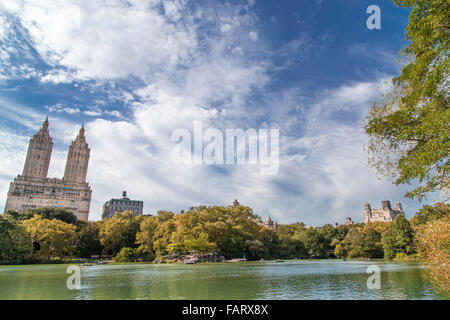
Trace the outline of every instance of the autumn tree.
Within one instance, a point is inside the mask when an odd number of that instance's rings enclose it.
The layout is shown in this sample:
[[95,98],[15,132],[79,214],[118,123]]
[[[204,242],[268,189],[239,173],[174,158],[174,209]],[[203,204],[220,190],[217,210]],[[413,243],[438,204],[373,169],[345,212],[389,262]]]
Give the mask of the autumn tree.
[[416,234],[418,245],[419,253],[424,260],[431,266],[429,276],[433,283],[437,284],[437,287],[448,294],[450,294],[450,218],[448,215],[440,219],[436,219],[416,227]]
[[142,216],[135,217],[133,212],[125,211],[127,212],[117,212],[112,218],[106,219],[101,223],[99,237],[100,235],[100,242],[104,247],[108,254],[116,255],[123,247],[128,247],[135,248],[136,234],[139,229]]
[[335,246],[335,248],[334,253],[337,258],[341,258],[346,257],[348,253],[346,248],[345,244],[340,243]]
[[123,247],[117,255],[113,258],[114,262],[120,262],[118,263],[129,262],[135,262],[138,257],[135,249],[128,247]]
[[59,258],[64,258],[73,255],[75,247],[74,243],[76,238],[76,228],[74,225],[66,223],[57,219],[50,220],[44,219],[39,215],[36,214],[33,218],[24,221],[25,229],[31,236],[32,240],[37,244],[36,248],[40,248],[35,253],[39,260],[50,260],[52,256]]
[[418,226],[426,223],[431,221],[440,219],[450,215],[450,204],[446,203],[437,203],[433,206],[429,205],[424,205],[411,219],[411,224],[414,226]]
[[392,80],[392,90],[379,101],[375,102],[367,118],[365,130],[369,137],[370,164],[382,175],[391,178],[396,185],[409,184],[414,181],[418,182],[418,187],[408,192],[404,196],[421,200],[429,193],[435,191],[448,192],[449,182],[450,114],[449,105],[449,39],[450,21],[449,23],[450,2],[446,0],[392,0],[396,5],[411,9],[405,35],[410,44],[402,51],[405,61],[400,75]]
[[138,246],[137,251],[142,257],[146,257],[148,259],[152,259],[154,255],[154,250],[153,243],[155,239],[155,233],[158,226],[158,218],[154,216],[150,216],[148,217],[143,217],[142,221],[140,224],[139,231],[136,235],[136,243]]
[[208,233],[202,232],[196,237],[191,236],[187,236],[184,240],[184,247],[187,252],[193,252],[197,253],[202,254],[215,251],[217,248],[216,244],[209,241]]

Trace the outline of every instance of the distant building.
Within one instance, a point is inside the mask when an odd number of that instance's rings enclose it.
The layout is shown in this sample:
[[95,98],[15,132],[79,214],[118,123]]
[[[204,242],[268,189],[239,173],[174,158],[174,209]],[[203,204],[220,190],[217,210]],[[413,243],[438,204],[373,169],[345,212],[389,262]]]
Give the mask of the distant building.
[[103,211],[102,218],[109,218],[113,217],[116,212],[122,212],[129,211],[133,212],[135,216],[142,215],[143,213],[143,201],[134,200],[130,200],[127,196],[127,192],[123,190],[122,199],[112,199],[106,202],[103,207]]
[[4,211],[13,210],[17,212],[22,212],[28,209],[36,209],[45,207],[54,208],[61,208],[72,212],[79,219],[88,220],[89,214],[92,191],[86,179],[90,154],[90,150],[85,137],[85,130],[83,125],[76,138],[71,144],[69,149],[63,178],[47,178],[48,172],[53,146],[53,142],[49,130],[48,116],[37,134],[30,140],[24,167],[22,174],[17,176],[10,185],[6,205]]
[[[200,205],[198,206],[189,206],[188,208],[188,212],[191,211],[202,210],[207,208],[207,206],[205,205]],[[184,209],[183,211],[182,209],[180,213],[182,214],[185,213]]]
[[351,218],[352,217],[347,217],[345,223],[346,226],[351,225],[355,224],[354,223]]
[[396,202],[394,208],[391,207],[391,202],[387,200],[382,202],[382,208],[378,209],[372,209],[369,203],[365,203],[364,223],[375,222],[384,222],[393,221],[399,214],[404,215],[404,213],[400,202]]
[[277,231],[278,231],[279,226],[277,222],[272,221],[272,220],[269,215],[265,222],[264,221],[264,226],[269,229],[271,229]]

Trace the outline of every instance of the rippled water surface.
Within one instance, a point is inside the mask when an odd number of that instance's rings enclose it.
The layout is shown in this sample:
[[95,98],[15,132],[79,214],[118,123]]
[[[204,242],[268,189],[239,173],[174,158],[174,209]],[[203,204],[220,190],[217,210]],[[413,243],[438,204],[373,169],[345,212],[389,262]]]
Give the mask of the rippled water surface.
[[[81,290],[68,290],[66,284],[69,276],[66,272],[68,265],[0,266],[0,299],[443,299],[433,289],[432,285],[423,277],[427,269],[419,264],[330,260],[312,261],[258,262],[187,265],[160,265],[146,264],[100,265],[81,267]],[[381,289],[368,289],[366,284],[368,278],[367,267],[375,264],[381,268]]]

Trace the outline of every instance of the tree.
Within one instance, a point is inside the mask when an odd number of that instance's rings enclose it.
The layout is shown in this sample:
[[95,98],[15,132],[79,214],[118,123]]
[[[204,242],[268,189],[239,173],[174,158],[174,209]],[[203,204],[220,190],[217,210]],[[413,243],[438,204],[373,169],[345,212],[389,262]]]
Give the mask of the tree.
[[124,247],[128,247],[135,248],[136,234],[138,231],[142,217],[135,217],[133,212],[125,211],[127,212],[117,212],[114,217],[102,221],[99,234],[101,243],[109,254],[115,255]]
[[83,258],[89,258],[93,255],[101,255],[104,248],[100,241],[100,226],[98,222],[79,221],[79,230],[77,231],[76,248],[76,256]]
[[201,254],[210,252],[216,250],[216,246],[214,243],[210,243],[209,240],[208,235],[204,232],[203,232],[198,235],[198,237],[190,236],[186,237],[184,241],[184,246],[187,252],[193,252]]
[[415,252],[414,243],[414,233],[408,220],[402,215],[398,215],[392,224],[388,227],[387,231],[383,234],[382,239],[384,254],[385,258],[391,259],[395,257],[398,253],[402,254],[409,255]]
[[168,252],[167,248],[170,243],[171,235],[176,229],[173,219],[171,219],[157,225],[158,226],[154,233],[153,242],[153,248],[156,256],[163,256]]
[[335,228],[330,224],[325,224],[320,231],[320,234],[323,236],[327,250],[333,249],[333,247],[331,244],[334,239],[338,236],[338,232],[336,228]]
[[348,233],[345,238],[345,241],[348,246],[349,251],[350,250],[359,246],[361,241],[363,237],[357,228],[352,228]]
[[410,183],[415,180],[419,183],[418,187],[406,193],[406,197],[422,199],[429,193],[435,191],[448,191],[449,183],[449,151],[450,147],[449,130],[450,117],[449,102],[449,38],[449,22],[450,2],[446,0],[392,0],[395,4],[405,8],[412,7],[406,32],[406,36],[410,43],[403,52],[407,62],[402,68],[400,76],[392,80],[393,86],[392,91],[383,97],[382,101],[375,102],[367,118],[365,130],[369,137],[370,164],[382,175],[391,178],[396,185]]
[[167,249],[168,253],[173,254],[183,254],[190,251],[194,251],[196,250],[191,250],[192,248],[187,249],[185,243],[185,236],[184,232],[180,229],[175,230],[177,231],[171,233],[170,239],[170,243],[168,244]]
[[450,291],[450,236],[450,218],[448,215],[442,218],[434,220],[416,227],[416,235],[418,242],[419,254],[430,266],[429,278],[444,292],[449,293]]
[[315,228],[308,228],[305,232],[302,240],[305,246],[307,254],[310,258],[323,258],[327,256],[325,239],[323,237]]
[[434,206],[424,205],[415,215],[411,220],[411,224],[414,226],[418,226],[434,220],[440,219],[446,216],[450,216],[450,204],[444,203],[436,203]]
[[78,221],[77,217],[70,211],[64,209],[58,208],[40,208],[36,209],[29,209],[23,212],[18,214],[18,217],[22,220],[27,220],[33,218],[36,214],[40,216],[44,219],[50,220],[57,219],[61,221],[65,222],[69,224],[76,225]]
[[23,222],[26,228],[25,230],[30,234],[33,241],[37,243],[39,248],[35,253],[38,259],[49,260],[53,257],[62,258],[70,256],[73,254],[75,248],[74,243],[76,236],[75,232],[76,228],[75,226],[56,219],[50,220],[44,219],[39,215],[36,214],[34,217]]
[[174,217],[174,213],[167,211],[158,211],[157,214],[157,218],[159,223],[163,223],[164,222],[170,220]]
[[149,217],[144,217],[141,223],[140,222],[140,227],[139,231],[136,235],[136,244],[140,246],[137,249],[137,250],[141,256],[147,256],[147,258],[153,258],[154,254],[154,249],[153,245],[155,233],[158,226],[158,218],[153,216]]
[[33,249],[30,235],[26,231],[24,226],[14,221],[10,221],[0,216],[0,264],[20,264],[27,263],[32,261],[32,253]]
[[262,258],[266,256],[268,252],[267,248],[264,245],[261,241],[257,240],[246,240],[245,243],[245,250],[247,259],[252,260],[257,260]]
[[346,249],[344,244],[337,244],[335,247],[334,253],[337,258],[341,258],[346,257],[348,253]]
[[383,256],[383,247],[381,243],[382,234],[374,229],[368,229],[366,233],[364,235],[361,241],[360,245],[361,251],[364,257],[371,258],[382,258]]
[[135,249],[128,247],[123,247],[117,255],[113,258],[114,262],[120,262],[118,263],[128,262],[132,262],[136,261],[137,257]]

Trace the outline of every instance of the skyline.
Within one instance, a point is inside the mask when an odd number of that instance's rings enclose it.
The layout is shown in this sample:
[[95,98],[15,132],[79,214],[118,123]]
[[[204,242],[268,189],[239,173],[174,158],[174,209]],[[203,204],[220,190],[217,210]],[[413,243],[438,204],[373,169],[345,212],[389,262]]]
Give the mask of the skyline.
[[[377,180],[374,171],[367,166],[367,152],[363,150],[366,141],[361,122],[370,108],[370,102],[377,98],[390,79],[399,74],[398,53],[407,43],[403,34],[409,13],[387,1],[377,1],[382,13],[381,30],[367,30],[365,9],[376,1],[325,1],[315,0],[278,4],[266,1],[220,2],[204,1],[193,4],[183,1],[130,1],[127,6],[119,0],[104,6],[97,3],[78,5],[71,1],[49,5],[44,2],[7,2],[0,4],[0,149],[0,211],[4,208],[9,183],[22,171],[28,142],[48,113],[51,133],[55,144],[49,171],[50,178],[63,175],[67,147],[83,122],[92,152],[87,179],[93,190],[90,220],[100,220],[102,204],[126,189],[132,199],[144,200],[144,213],[155,214],[157,210],[168,210],[177,213],[190,206],[207,205],[230,205],[235,198],[264,218],[268,215],[283,224],[299,221],[314,225],[344,221],[348,215],[356,222],[362,220],[365,201],[377,206],[383,200],[400,201],[408,219],[425,203],[402,198],[409,186],[394,186],[390,182]],[[276,176],[263,176],[252,166],[202,165],[181,166],[171,163],[171,131],[180,128],[192,129],[192,121],[201,121],[208,127],[223,130],[230,128],[280,128],[280,169]]]

